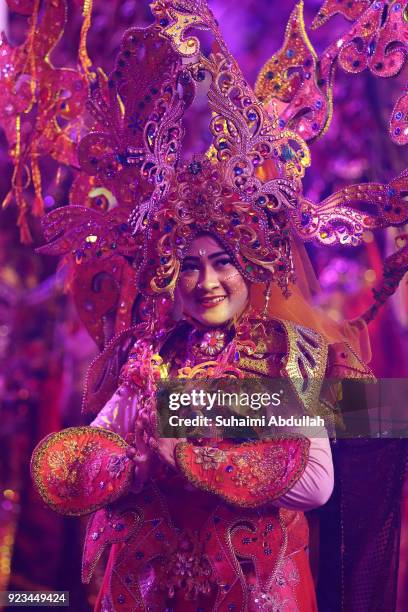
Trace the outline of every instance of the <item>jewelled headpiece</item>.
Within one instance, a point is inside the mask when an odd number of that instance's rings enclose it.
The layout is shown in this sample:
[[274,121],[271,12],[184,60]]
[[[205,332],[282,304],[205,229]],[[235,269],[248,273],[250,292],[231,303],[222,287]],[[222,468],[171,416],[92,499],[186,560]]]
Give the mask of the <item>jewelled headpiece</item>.
[[[295,7],[287,27],[284,45],[263,67],[254,90],[247,83],[224,41],[217,23],[204,0],[158,0],[151,3],[154,22],[145,29],[131,28],[125,33],[113,72],[107,77],[99,70],[92,71],[86,52],[86,32],[90,22],[90,5],[88,1],[82,44],[81,81],[87,83],[89,96],[82,116],[91,115],[81,124],[80,135],[89,124],[88,133],[78,141],[77,154],[80,167],[70,191],[70,205],[47,214],[44,226],[48,244],[41,251],[52,254],[64,254],[76,261],[73,281],[77,305],[93,336],[103,345],[100,320],[107,311],[106,296],[118,304],[117,331],[132,320],[131,306],[137,294],[172,294],[186,249],[197,234],[209,231],[225,246],[243,275],[251,281],[277,283],[285,293],[296,278],[290,249],[294,238],[326,245],[359,245],[365,230],[403,224],[407,219],[408,172],[403,173],[389,184],[354,184],[317,204],[303,197],[301,180],[311,159],[306,142],[324,134],[331,120],[334,65],[345,61],[346,51],[355,52],[351,35],[333,43],[320,62],[305,32],[301,2]],[[197,87],[208,87],[211,144],[207,152],[186,162],[182,159],[183,116],[195,98]],[[369,22],[379,41],[392,18],[394,43],[402,40],[395,11],[386,16],[386,23]],[[192,30],[208,30],[213,38],[212,53],[206,54]],[[327,20],[336,9],[327,1],[321,12]],[[358,19],[351,32],[359,32],[360,11],[345,16]]]

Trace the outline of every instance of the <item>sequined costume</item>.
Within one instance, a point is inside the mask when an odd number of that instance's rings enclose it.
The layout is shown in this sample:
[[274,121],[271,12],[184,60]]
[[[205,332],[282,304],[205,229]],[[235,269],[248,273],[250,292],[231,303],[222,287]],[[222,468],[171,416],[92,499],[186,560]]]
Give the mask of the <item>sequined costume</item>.
[[[30,87],[20,87],[15,128],[8,135],[13,151],[14,171],[12,192],[20,209],[19,222],[24,240],[29,240],[25,188],[32,182],[35,192],[34,213],[41,213],[41,174],[38,162],[43,150],[74,169],[69,204],[45,216],[43,253],[63,256],[70,272],[69,285],[82,320],[102,352],[90,369],[83,408],[96,417],[92,427],[69,429],[46,438],[33,453],[32,474],[43,499],[56,511],[72,515],[92,514],[84,550],[83,580],[88,581],[105,547],[113,545],[97,610],[306,610],[317,609],[307,556],[308,528],[302,511],[326,502],[330,470],[322,459],[314,499],[296,505],[290,494],[302,497],[301,486],[316,457],[317,445],[303,437],[238,442],[189,440],[176,446],[176,471],[155,458],[146,484],[134,465],[143,448],[158,450],[156,391],[158,379],[214,377],[283,377],[289,381],[305,414],[333,414],[338,388],[323,385],[323,377],[371,378],[364,349],[365,324],[395,289],[407,268],[408,249],[405,236],[399,236],[399,251],[387,260],[384,283],[375,296],[376,302],[360,321],[338,325],[311,307],[307,300],[308,275],[303,241],[331,247],[360,245],[364,231],[403,225],[407,220],[407,170],[386,184],[367,183],[350,186],[316,204],[302,194],[302,177],[311,160],[307,143],[324,134],[330,122],[335,64],[357,73],[363,64],[382,77],[395,75],[406,59],[402,47],[404,18],[394,2],[391,13],[377,10],[381,2],[360,3],[345,15],[356,21],[347,37],[334,43],[319,61],[304,29],[301,2],[292,12],[283,47],[262,69],[254,92],[224,42],[219,26],[204,0],[159,0],[151,3],[154,22],[145,29],[131,28],[125,33],[113,72],[107,78],[101,69],[93,69],[86,51],[86,33],[90,26],[90,2],[85,2],[79,69],[67,75],[50,65],[48,54],[63,29],[64,1],[47,2],[41,25],[37,29],[38,1],[34,6],[28,44],[38,43],[29,68],[24,61],[28,48],[13,50],[5,43],[3,57],[12,59],[13,70],[7,75],[5,92],[8,96],[26,69]],[[183,261],[196,237],[210,234],[223,247],[249,288],[249,304],[241,317],[222,328],[203,330],[190,321],[172,320],[173,300]],[[211,145],[205,154],[182,160],[183,116],[202,86],[207,86]],[[36,133],[25,143],[20,119],[36,102],[38,112]],[[59,101],[59,81],[73,78],[70,111]],[[206,30],[213,39],[212,52],[207,54],[191,30]],[[368,58],[354,41],[369,36],[375,44]],[[338,10],[327,1],[316,20],[321,23]],[[47,88],[46,103],[35,95],[38,82]],[[67,122],[63,130],[56,128],[61,117]],[[115,330],[112,338],[108,331],[109,317]],[[392,133],[401,140],[401,127]]]
[[[221,364],[226,353],[240,354],[239,360],[223,364],[232,375],[239,377],[253,373],[266,377],[283,375],[297,354],[288,338],[295,334],[315,350],[314,377],[322,382],[321,370],[337,376],[370,376],[366,366],[343,345],[328,346],[322,337],[311,330],[274,319],[264,320],[260,313],[249,310],[229,333],[230,340],[219,337],[228,334],[219,328],[199,331],[184,321],[158,333],[159,339],[150,337],[139,328],[132,336],[129,356],[120,374],[121,386],[91,425],[103,428],[95,437],[91,428],[67,430],[45,441],[36,452],[33,471],[40,490],[46,491],[46,501],[57,510],[74,514],[88,513],[115,497],[119,499],[94,513],[89,522],[84,553],[83,580],[89,581],[96,563],[105,547],[113,544],[106,576],[97,609],[104,610],[174,609],[179,610],[278,610],[315,610],[316,606],[312,581],[307,558],[308,528],[303,512],[324,503],[331,493],[332,479],[330,452],[318,443],[313,458],[318,467],[314,475],[316,482],[304,495],[294,486],[301,481],[311,457],[310,442],[307,438],[239,442],[231,440],[181,442],[177,447],[177,472],[156,461],[154,475],[142,489],[131,492],[131,446],[113,455],[108,443],[103,460],[100,446],[93,446],[108,429],[131,441],[142,406],[148,410],[153,388],[146,393],[146,367],[150,361],[156,376],[199,377],[203,371]],[[115,351],[112,345],[93,367],[94,376],[88,382],[88,393]],[[83,449],[82,465],[78,472],[72,471],[72,461],[76,466],[79,448]],[[70,459],[66,454],[74,439],[79,446]],[[49,489],[51,464],[55,466],[51,498]],[[211,335],[217,334],[219,344],[207,344]],[[68,463],[67,473],[57,470]],[[193,347],[199,347],[201,355],[192,352]],[[67,475],[72,487],[67,489]]]

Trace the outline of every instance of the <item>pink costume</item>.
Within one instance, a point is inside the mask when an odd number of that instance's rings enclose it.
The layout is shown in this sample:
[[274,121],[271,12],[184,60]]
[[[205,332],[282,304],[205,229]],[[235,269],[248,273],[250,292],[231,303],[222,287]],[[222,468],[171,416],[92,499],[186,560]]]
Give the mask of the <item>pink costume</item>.
[[[314,438],[310,440],[309,454],[305,469],[301,477],[286,494],[273,502],[275,506],[298,511],[307,511],[325,504],[332,492],[333,486],[333,466],[329,441],[326,432],[319,431],[320,437]],[[135,420],[138,403],[131,390],[122,385],[103,408],[92,422],[91,426],[104,428],[115,432],[125,438],[128,433],[134,431]]]

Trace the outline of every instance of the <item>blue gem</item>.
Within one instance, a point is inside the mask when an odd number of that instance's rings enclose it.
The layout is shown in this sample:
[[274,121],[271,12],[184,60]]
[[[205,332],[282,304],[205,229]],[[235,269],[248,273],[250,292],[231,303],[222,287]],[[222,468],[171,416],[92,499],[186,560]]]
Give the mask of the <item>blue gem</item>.
[[189,164],[188,169],[191,174],[196,175],[202,172],[202,165],[200,162],[196,161]]
[[257,248],[260,246],[260,243],[257,239],[253,244],[254,247]]
[[260,196],[257,200],[257,202],[255,202],[259,205],[262,205],[266,203],[266,197],[264,196]]
[[166,232],[170,232],[172,229],[172,225],[170,224],[166,224],[164,228],[165,233]]
[[187,85],[190,81],[190,76],[188,72],[184,72],[180,77],[180,81],[183,85]]
[[[139,113],[133,113],[129,118],[128,128],[132,131],[133,134],[136,134],[137,131],[142,131],[143,125],[143,121]],[[154,129],[153,132],[148,134],[149,136],[153,137],[154,135]]]
[[291,160],[294,156],[294,154],[292,150],[288,145],[284,145],[282,149],[282,156],[285,161],[287,161]]
[[376,47],[376,43],[373,39],[368,46],[368,53],[371,57],[373,55]]
[[403,116],[403,113],[400,111],[398,111],[395,115],[395,119],[397,120],[401,120]]
[[309,221],[310,221],[311,215],[308,213],[304,213],[304,211],[301,215],[301,225],[304,226],[308,225]]
[[312,128],[314,131],[318,130],[318,126],[319,127],[317,123],[316,122],[312,124]]
[[219,148],[220,150],[224,150],[224,149],[228,148],[228,146],[227,142],[223,141],[222,140],[219,144]]
[[141,551],[137,551],[135,554],[135,556],[137,560],[141,560],[145,556],[143,552]]
[[286,123],[283,119],[279,119],[278,124],[280,128],[284,128]]
[[388,196],[392,197],[396,194],[396,190],[394,188],[390,187],[388,189],[387,187],[387,192]]
[[161,541],[165,539],[165,537],[163,533],[161,532],[157,532],[155,535],[156,539],[161,540]]
[[226,467],[225,470],[227,473],[231,473],[233,470],[234,469],[233,466],[230,465]]
[[274,77],[274,73],[271,71],[267,71],[265,75],[268,80],[272,80]]
[[245,538],[242,538],[242,543],[246,545],[251,543],[251,538],[247,537],[243,537]]
[[292,58],[294,55],[294,50],[290,49],[289,48],[286,52],[286,56],[289,58]]
[[379,2],[375,2],[374,4],[374,8],[375,10],[379,10],[381,7],[381,3]]
[[236,166],[235,168],[234,166],[234,171],[235,175],[242,175],[243,171],[243,169],[238,166]]
[[120,594],[117,598],[117,602],[120,604],[124,604],[126,600],[125,601],[125,596],[122,594]]
[[116,158],[119,163],[124,166],[126,165],[130,165],[128,164],[128,160],[127,158],[124,154],[118,153],[117,155],[116,153]]
[[159,22],[160,26],[165,27],[167,26],[169,22],[167,18],[161,18]]
[[152,521],[152,525],[155,527],[160,523],[160,519],[153,519]]
[[166,257],[161,257],[160,259],[160,263],[162,264],[166,264],[168,260],[168,258]]
[[224,584],[222,588],[223,588],[224,591],[228,591],[230,589],[230,585],[228,584]]
[[398,135],[400,134],[401,130],[398,126],[394,131],[395,134]]
[[122,531],[125,527],[126,526],[122,523],[117,523],[115,527],[115,530],[118,531]]
[[398,3],[394,5],[393,10],[393,11],[397,12],[399,11],[401,7],[399,3]]
[[232,225],[236,226],[240,224],[240,223],[239,219],[232,219],[231,224],[232,222]]
[[228,610],[232,612],[236,610],[236,604],[232,603],[231,602],[228,606]]
[[316,108],[318,109],[322,108],[322,102],[321,100],[317,100],[316,103]]
[[255,112],[251,111],[252,112],[249,112],[247,116],[250,121],[255,121],[257,118],[257,114]]

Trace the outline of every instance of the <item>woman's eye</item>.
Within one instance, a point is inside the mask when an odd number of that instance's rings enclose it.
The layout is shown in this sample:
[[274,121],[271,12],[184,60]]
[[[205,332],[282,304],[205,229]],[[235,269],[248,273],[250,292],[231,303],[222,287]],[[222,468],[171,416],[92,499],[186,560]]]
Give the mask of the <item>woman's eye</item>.
[[198,270],[198,266],[196,264],[190,263],[192,264],[183,264],[181,271],[184,272],[192,271],[196,271]]
[[221,259],[216,262],[215,265],[217,267],[223,268],[232,263],[230,258],[224,258],[226,259]]

